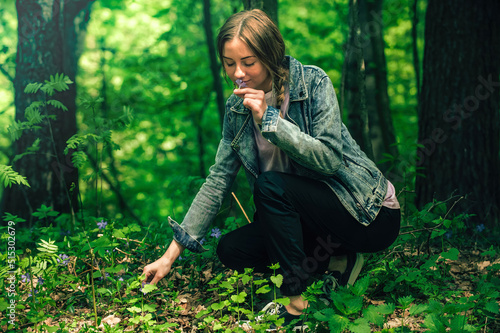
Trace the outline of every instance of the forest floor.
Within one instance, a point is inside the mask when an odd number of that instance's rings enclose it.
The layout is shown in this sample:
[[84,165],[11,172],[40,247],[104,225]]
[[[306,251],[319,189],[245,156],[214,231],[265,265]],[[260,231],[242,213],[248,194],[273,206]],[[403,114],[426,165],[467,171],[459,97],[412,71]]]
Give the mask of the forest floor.
[[[97,316],[101,319],[99,329],[95,330],[95,314],[92,299],[92,288],[90,283],[65,284],[55,285],[52,290],[44,290],[55,303],[38,310],[45,312],[45,318],[36,326],[31,322],[26,320],[17,328],[16,332],[38,332],[41,326],[52,332],[90,332],[94,331],[113,332],[145,332],[144,324],[133,319],[137,314],[129,308],[142,302],[144,312],[144,303],[151,305],[156,311],[151,311],[155,325],[172,324],[171,328],[160,330],[166,332],[211,332],[210,327],[202,328],[203,317],[198,318],[197,314],[210,308],[212,304],[220,301],[220,296],[209,282],[221,274],[228,279],[234,272],[223,267],[217,259],[204,258],[200,261],[187,259],[171,269],[171,273],[158,284],[158,289],[144,296],[139,290],[127,290],[123,288],[112,289],[112,282],[103,282],[95,287],[98,291],[110,290],[110,294],[97,296],[96,303]],[[425,281],[425,283],[433,283],[443,295],[457,293],[468,299],[478,294],[477,280],[482,276],[489,275],[491,281],[500,281],[499,269],[490,270],[493,265],[499,266],[500,257],[487,258],[482,254],[485,250],[472,247],[461,249],[457,260],[446,259],[448,274],[446,281]],[[385,332],[421,332],[430,330],[423,326],[426,319],[423,315],[412,315],[408,309],[396,309],[393,313],[386,317],[383,330],[377,329],[372,331]],[[394,300],[390,293],[384,292],[384,286],[379,284],[371,284],[370,288],[363,296],[363,304],[378,306]],[[60,272],[61,275],[71,275],[76,277],[86,271],[84,267],[89,267],[90,260],[72,257],[65,271]],[[140,275],[144,266],[148,263],[139,252],[135,255],[129,254],[119,260],[120,265],[126,263],[135,268],[128,273]],[[418,254],[393,250],[385,256],[399,257],[401,265],[410,265],[418,259]],[[414,303],[426,302],[429,296],[402,285],[405,291],[397,290],[391,292],[401,294],[411,293]],[[500,332],[500,319],[486,319],[479,332]],[[361,278],[376,269],[380,258],[368,255],[365,268],[360,274]],[[236,327],[237,317],[234,312],[224,311],[228,315],[224,327]],[[253,308],[257,311],[270,301],[270,297],[260,297],[256,296]],[[25,292],[24,312],[29,312],[32,306]],[[1,329],[4,333],[10,330],[3,320]],[[25,283],[20,289],[29,289],[29,283]],[[317,332],[329,332],[330,330],[318,328]],[[464,311],[463,316],[471,317],[470,312]],[[448,298],[442,298],[443,307]],[[471,320],[481,322],[482,318],[476,318]],[[138,301],[131,302],[125,299]],[[250,308],[250,304],[245,305]]]

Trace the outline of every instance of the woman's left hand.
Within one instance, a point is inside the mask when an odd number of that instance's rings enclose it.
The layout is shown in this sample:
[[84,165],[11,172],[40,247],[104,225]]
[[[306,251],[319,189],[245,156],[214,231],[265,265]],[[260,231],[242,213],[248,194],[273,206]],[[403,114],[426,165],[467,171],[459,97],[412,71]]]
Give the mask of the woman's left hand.
[[257,124],[262,124],[262,118],[267,108],[267,104],[265,100],[265,95],[264,91],[250,88],[243,88],[241,89],[235,89],[233,92],[239,97],[243,98],[243,105],[252,111],[253,117]]

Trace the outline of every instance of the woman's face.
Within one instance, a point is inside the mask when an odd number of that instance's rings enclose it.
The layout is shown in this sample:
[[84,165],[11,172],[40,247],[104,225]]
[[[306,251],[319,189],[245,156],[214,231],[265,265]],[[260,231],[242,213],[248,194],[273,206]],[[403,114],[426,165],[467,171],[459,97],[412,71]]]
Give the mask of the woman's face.
[[239,79],[245,83],[247,87],[259,90],[263,90],[265,92],[271,91],[272,87],[272,80],[269,72],[262,63],[252,52],[248,46],[238,38],[235,38],[226,42],[224,46],[223,55],[224,69],[229,78],[234,82]]

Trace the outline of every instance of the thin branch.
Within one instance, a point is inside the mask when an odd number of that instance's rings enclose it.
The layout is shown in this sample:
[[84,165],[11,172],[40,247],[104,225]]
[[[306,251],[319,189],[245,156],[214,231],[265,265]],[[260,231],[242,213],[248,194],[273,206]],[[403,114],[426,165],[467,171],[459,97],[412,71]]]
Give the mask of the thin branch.
[[13,83],[14,83],[14,77],[12,77],[10,73],[6,70],[4,69],[4,65],[2,64],[0,64],[0,70],[9,80],[10,81]]

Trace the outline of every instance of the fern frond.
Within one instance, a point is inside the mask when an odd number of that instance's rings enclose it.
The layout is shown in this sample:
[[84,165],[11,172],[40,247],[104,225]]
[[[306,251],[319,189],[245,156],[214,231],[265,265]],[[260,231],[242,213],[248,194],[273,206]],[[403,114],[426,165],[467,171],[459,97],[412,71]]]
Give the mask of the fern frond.
[[58,250],[58,246],[54,244],[56,242],[53,240],[48,239],[50,240],[48,242],[42,239],[40,240],[42,241],[36,244],[40,247],[37,247],[37,248],[40,252],[54,254],[56,254]]
[[40,113],[39,109],[42,104],[41,102],[32,102],[25,110],[25,116],[28,121],[29,125],[35,125],[40,123],[43,121],[43,117]]
[[26,177],[24,177],[12,169],[12,167],[7,165],[1,165],[0,163],[0,182],[5,187],[3,188],[11,187],[13,183],[14,184],[25,185],[29,187],[30,187],[26,179]]
[[36,93],[41,88],[43,84],[41,83],[35,82],[33,83],[29,83],[25,88],[24,92],[27,93]]
[[87,160],[87,156],[85,152],[81,151],[74,151],[71,158],[72,160],[73,165],[78,168],[80,168],[84,165]]
[[60,109],[62,109],[64,111],[68,111],[68,109],[64,104],[59,101],[55,100],[48,100],[47,102],[48,104]]

